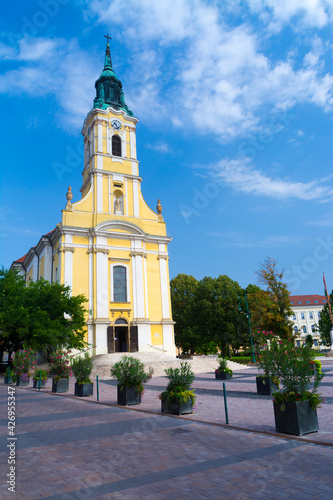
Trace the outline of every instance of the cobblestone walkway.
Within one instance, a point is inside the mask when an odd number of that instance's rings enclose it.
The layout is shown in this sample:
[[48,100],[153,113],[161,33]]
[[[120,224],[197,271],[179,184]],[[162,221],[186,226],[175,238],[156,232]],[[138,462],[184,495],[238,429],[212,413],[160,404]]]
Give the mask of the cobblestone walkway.
[[[45,390],[37,391],[30,388],[16,388],[15,493],[8,491],[9,469],[8,458],[10,454],[7,415],[8,387],[0,384],[0,453],[2,482],[0,498],[55,499],[119,498],[124,499],[229,499],[238,500],[261,499],[331,499],[333,450],[332,410],[333,388],[333,361],[327,360],[323,364],[326,375],[322,389],[327,401],[318,412],[320,431],[297,439],[275,433],[272,398],[257,396],[255,381],[256,368],[235,372],[233,380],[226,382],[230,426],[226,426],[221,381],[215,381],[213,373],[199,373],[193,385],[198,395],[195,413],[174,418],[161,413],[158,395],[166,387],[166,377],[154,377],[146,386],[143,402],[140,406],[127,408],[116,405],[116,386],[113,380],[99,383],[99,403],[96,403],[96,386],[93,398],[76,398],[72,397],[74,380],[70,381],[70,392],[62,396],[52,394],[50,380]],[[247,430],[236,430],[235,426]]]

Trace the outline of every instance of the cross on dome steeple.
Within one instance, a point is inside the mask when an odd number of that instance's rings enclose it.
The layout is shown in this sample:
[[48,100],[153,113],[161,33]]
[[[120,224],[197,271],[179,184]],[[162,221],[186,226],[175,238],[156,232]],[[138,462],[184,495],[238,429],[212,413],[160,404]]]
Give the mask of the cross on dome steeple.
[[121,81],[116,77],[113,69],[112,64],[109,40],[112,39],[108,34],[103,36],[108,39],[107,40],[105,55],[105,59],[104,68],[99,78],[95,83],[96,95],[93,106],[95,108],[105,109],[111,106],[116,109],[123,109],[129,116],[133,116],[132,111],[126,106],[125,99]]

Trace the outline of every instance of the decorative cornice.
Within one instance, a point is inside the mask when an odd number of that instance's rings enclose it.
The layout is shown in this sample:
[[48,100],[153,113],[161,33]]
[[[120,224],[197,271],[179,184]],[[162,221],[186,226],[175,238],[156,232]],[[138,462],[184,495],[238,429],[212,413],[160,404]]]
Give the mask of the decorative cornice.
[[124,316],[124,312],[126,312],[128,317],[130,317],[130,314],[132,310],[132,308],[112,308],[111,306],[110,310],[113,318],[116,312],[120,312],[121,315]]
[[69,251],[73,253],[74,253],[75,249],[73,246],[68,246],[65,244],[60,244],[57,250],[59,252],[64,252]]
[[166,252],[164,253],[159,253],[157,257],[158,259],[162,259],[169,260],[168,253]]
[[118,262],[130,262],[130,259],[126,258],[125,258],[109,257],[108,260]]
[[133,250],[135,251],[131,251],[129,255],[132,257],[139,256],[146,258],[147,258],[147,253],[143,250]]

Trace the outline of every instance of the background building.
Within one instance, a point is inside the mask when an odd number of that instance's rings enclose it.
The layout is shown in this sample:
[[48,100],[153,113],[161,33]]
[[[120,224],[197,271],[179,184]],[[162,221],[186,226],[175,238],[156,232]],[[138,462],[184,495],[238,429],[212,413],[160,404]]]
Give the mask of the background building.
[[291,307],[294,313],[290,319],[294,322],[294,332],[298,334],[296,341],[298,346],[305,342],[305,338],[309,334],[313,335],[314,346],[319,348],[320,342],[320,334],[318,326],[321,311],[327,302],[325,295],[295,295],[291,296],[290,295]]

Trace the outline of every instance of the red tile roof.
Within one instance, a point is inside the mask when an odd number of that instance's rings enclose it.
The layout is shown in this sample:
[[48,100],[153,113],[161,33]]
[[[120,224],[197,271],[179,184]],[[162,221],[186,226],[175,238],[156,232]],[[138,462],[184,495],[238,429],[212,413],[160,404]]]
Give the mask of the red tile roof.
[[292,306],[300,306],[319,305],[323,305],[327,303],[327,299],[326,299],[325,295],[291,295],[289,296],[291,303]]
[[[23,263],[25,259],[28,254],[25,254],[24,256],[14,261],[14,263]],[[52,234],[55,230],[54,228],[53,230],[49,232],[42,236],[48,236]],[[36,248],[36,246],[35,246],[31,248]]]
[[26,253],[24,256],[14,261],[15,262],[19,263],[23,263],[27,255]]

